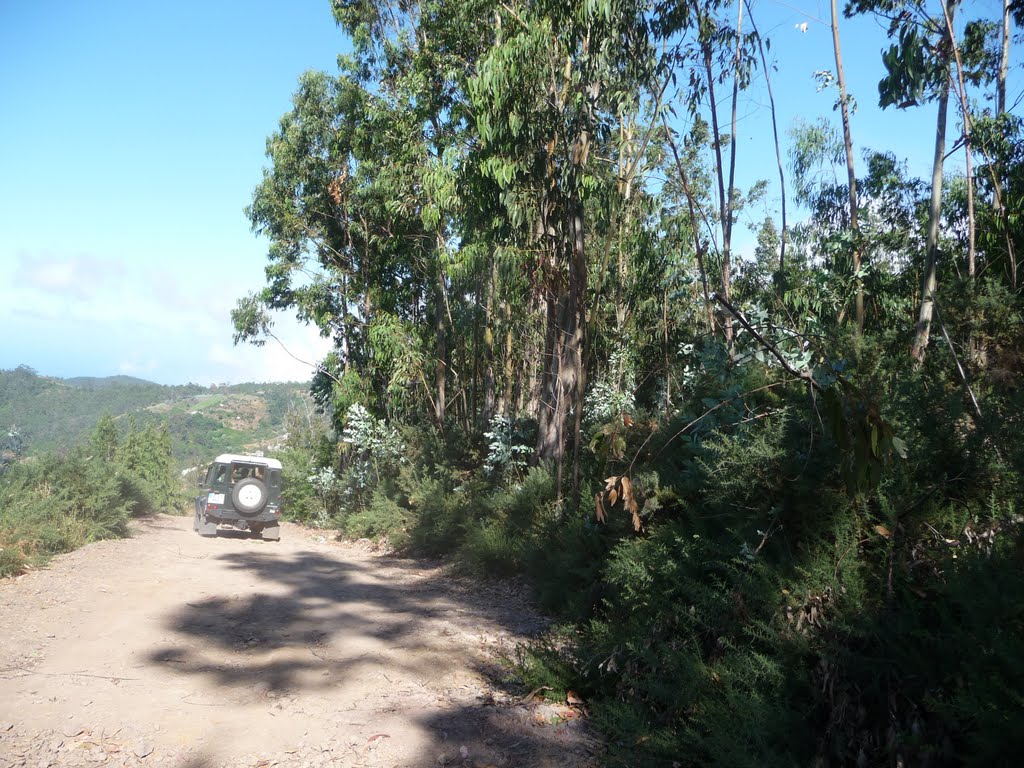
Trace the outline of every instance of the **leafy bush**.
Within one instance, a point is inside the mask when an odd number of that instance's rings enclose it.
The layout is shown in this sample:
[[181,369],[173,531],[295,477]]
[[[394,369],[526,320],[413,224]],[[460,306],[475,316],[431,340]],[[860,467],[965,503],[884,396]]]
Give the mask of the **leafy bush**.
[[527,444],[521,429],[517,429],[513,422],[501,415],[494,415],[490,421],[489,430],[482,435],[488,442],[488,451],[484,463],[484,471],[490,475],[509,480],[517,479],[528,465],[527,459],[532,452],[532,447]]
[[341,529],[347,536],[365,538],[387,538],[392,547],[403,548],[408,542],[408,529],[409,511],[381,492],[375,492],[367,506],[346,516]]
[[71,449],[63,455],[51,454],[13,464],[0,477],[0,576],[8,576],[45,561],[50,556],[69,551],[94,541],[128,535],[128,519],[133,515],[177,511],[182,505],[185,495],[174,467],[167,432],[148,428],[140,432],[132,429],[122,437],[109,428],[112,421],[101,420],[88,446]]
[[409,541],[413,550],[433,555],[450,554],[455,552],[463,541],[467,528],[482,516],[481,503],[488,487],[486,483],[476,479],[469,479],[459,482],[451,468],[441,466],[430,471],[426,468],[404,467],[400,475],[400,484],[413,521]]
[[340,445],[343,471],[342,478],[343,487],[342,494],[347,508],[356,509],[370,502],[375,486],[395,475],[404,457],[405,449],[398,431],[381,419],[375,417],[358,403],[350,406],[347,412]]
[[[481,578],[523,574],[543,606],[573,624],[515,655],[521,684],[582,692],[609,742],[610,765],[753,766],[884,764],[1005,764],[1024,728],[1024,613],[1024,521],[1019,512],[1024,454],[1016,437],[1024,404],[1010,374],[995,366],[974,380],[969,394],[947,344],[935,347],[923,368],[913,366],[894,331],[831,341],[827,358],[760,313],[753,320],[802,378],[795,381],[741,333],[734,357],[717,344],[691,345],[677,361],[679,407],[666,414],[605,376],[590,409],[606,421],[588,421],[577,497],[560,495],[549,466],[516,467],[513,446],[527,444],[502,420],[480,437],[455,428],[445,434],[413,425],[398,428],[361,416],[339,463],[360,498],[333,522],[348,535],[384,537],[412,551],[449,556]],[[991,309],[990,352],[1011,359],[1013,315]],[[621,499],[625,475],[639,510],[631,516]],[[974,390],[983,394],[982,409],[971,404]]]
[[322,489],[318,491],[310,478],[320,476],[322,469],[331,468],[336,478],[336,444],[331,433],[327,416],[309,409],[293,409],[287,413],[285,424],[288,434],[285,447],[274,455],[282,462],[281,510],[283,519],[323,527],[332,524],[337,511],[337,499],[325,498]]
[[39,461],[15,466],[0,484],[0,547],[3,551],[4,575],[16,573],[28,565],[41,563],[49,556],[68,551],[95,540],[126,535],[128,518],[135,504],[130,487],[122,478],[110,472],[107,466],[86,456],[84,451],[78,450],[63,458],[48,456]]

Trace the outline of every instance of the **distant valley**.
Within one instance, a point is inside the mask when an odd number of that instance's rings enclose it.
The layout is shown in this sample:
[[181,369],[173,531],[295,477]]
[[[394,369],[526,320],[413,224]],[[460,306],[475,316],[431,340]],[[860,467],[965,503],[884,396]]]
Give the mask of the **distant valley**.
[[166,386],[128,376],[59,378],[45,377],[24,365],[12,370],[0,370],[0,430],[5,436],[14,429],[28,456],[59,450],[85,442],[103,413],[109,413],[125,428],[131,418],[140,427],[153,423],[165,423],[171,435],[175,459],[184,467],[202,463],[220,452],[266,449],[281,440],[285,432],[285,419],[290,409],[309,407],[307,383],[248,383],[210,387],[195,385]]

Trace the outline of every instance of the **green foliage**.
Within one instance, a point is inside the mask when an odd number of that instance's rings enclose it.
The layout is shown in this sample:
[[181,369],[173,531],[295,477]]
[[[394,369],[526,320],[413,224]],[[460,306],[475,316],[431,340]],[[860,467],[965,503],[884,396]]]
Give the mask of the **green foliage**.
[[105,461],[112,462],[117,456],[121,437],[113,416],[104,412],[94,429],[91,441],[91,446],[95,454]]
[[398,431],[384,421],[373,416],[362,405],[354,404],[347,411],[340,447],[344,469],[345,496],[348,503],[358,505],[362,503],[367,493],[382,482],[386,478],[394,475],[403,459],[404,448]]
[[462,560],[473,572],[490,577],[507,576],[522,571],[533,551],[546,545],[539,536],[557,516],[554,501],[554,490],[551,476],[543,470],[535,468],[529,471],[522,482],[503,489],[497,489],[485,498],[474,518],[467,520],[458,551]]
[[0,424],[17,426],[23,438],[27,455],[34,455],[79,443],[86,438],[101,417],[107,415],[115,417],[169,400],[196,395],[207,390],[196,385],[169,387],[127,377],[112,377],[108,379],[57,379],[41,376],[25,365],[13,370],[0,370]]
[[527,692],[543,688],[551,688],[544,691],[544,696],[553,701],[564,701],[568,691],[572,689],[577,678],[573,655],[571,650],[579,638],[575,628],[570,625],[561,625],[554,628],[535,644],[527,646],[518,646],[509,661],[515,671],[518,681]]
[[627,349],[620,349],[611,354],[606,370],[592,383],[586,399],[586,419],[594,421],[603,422],[635,413],[636,366]]
[[134,503],[131,489],[122,478],[108,471],[106,463],[89,458],[82,449],[77,449],[64,458],[46,457],[50,460],[19,465],[4,481],[3,528],[4,548],[12,547],[31,557],[53,555],[95,540],[125,534],[128,515]]
[[419,468],[403,468],[400,479],[403,493],[413,513],[413,524],[410,534],[410,543],[414,550],[433,555],[454,552],[461,541],[467,526],[471,524],[475,516],[473,503],[483,489],[475,482],[469,490],[478,492],[470,496],[456,493],[454,479],[449,468]]
[[17,427],[22,454],[34,456],[84,442],[99,422],[103,424],[104,433],[96,450],[110,456],[111,446],[117,443],[115,432],[125,429],[127,415],[132,414],[138,425],[170,430],[174,459],[182,465],[197,465],[219,453],[244,450],[247,445],[260,442],[270,443],[283,432],[284,417],[290,407],[306,398],[300,385],[286,383],[234,385],[213,390],[195,385],[163,386],[128,377],[57,379],[40,376],[26,366],[10,371],[0,371],[0,424]]
[[390,545],[399,549],[405,547],[409,541],[407,529],[410,515],[409,510],[384,494],[378,492],[373,494],[369,504],[345,516],[341,529],[344,534],[354,538],[387,539]]
[[172,452],[170,432],[165,424],[159,428],[149,424],[140,431],[130,416],[126,432],[116,449],[113,465],[120,474],[129,479],[136,492],[138,513],[145,514],[177,508],[184,501]]
[[186,497],[174,464],[167,430],[148,427],[140,431],[131,422],[124,436],[119,436],[111,418],[105,416],[98,424],[88,445],[70,449],[61,455],[47,454],[16,463],[0,476],[0,576],[8,576],[44,562],[50,556],[68,551],[97,540],[128,535],[129,516],[159,512],[176,512],[183,507]]
[[499,476],[507,481],[517,479],[526,467],[528,458],[532,452],[532,448],[526,441],[521,429],[517,429],[505,416],[496,415],[491,419],[489,431],[482,435],[488,442],[488,450],[482,466],[487,474]]
[[306,402],[305,407],[291,409],[285,417],[285,426],[288,436],[286,443],[275,455],[283,464],[281,502],[282,515],[284,519],[322,527],[330,524],[337,509],[337,502],[324,497],[322,485],[318,488],[311,478],[318,477],[328,479],[321,473],[328,468],[332,468],[329,476],[334,477],[333,465],[336,453],[328,419],[324,414],[316,412]]
[[[1019,610],[1024,407],[1020,253],[1024,252],[1024,122],[1012,115],[974,114],[970,120],[977,167],[972,207],[965,178],[945,179],[935,331],[923,366],[909,358],[926,254],[929,188],[884,148],[863,153],[854,232],[840,137],[827,119],[802,124],[791,135],[791,180],[807,216],[784,230],[762,214],[752,262],[716,242],[772,196],[761,183],[726,195],[723,150],[740,144],[723,130],[724,85],[751,86],[756,35],[737,28],[732,4],[547,3],[506,5],[464,0],[424,5],[335,2],[333,13],[355,44],[336,75],[307,72],[268,147],[269,165],[249,211],[253,227],[271,240],[266,289],[240,302],[234,317],[239,340],[272,336],[269,310],[291,309],[338,342],[313,379],[313,398],[324,413],[291,420],[285,452],[287,515],[351,535],[380,538],[409,551],[449,556],[478,577],[523,575],[543,606],[570,623],[556,637],[518,655],[523,685],[582,691],[610,741],[610,764],[719,766],[1008,763],[1022,717]],[[958,73],[941,8],[917,1],[854,0],[846,12],[875,14],[891,24],[881,102],[901,107],[934,99]],[[971,105],[994,76],[993,24],[968,19],[959,41]],[[853,318],[856,295],[865,298],[864,328]],[[676,142],[676,112],[693,120]],[[977,248],[967,263],[972,209]]]
[[0,433],[0,474],[16,461],[21,458],[24,452],[24,441],[18,428],[16,425],[13,425],[7,429],[5,434]]

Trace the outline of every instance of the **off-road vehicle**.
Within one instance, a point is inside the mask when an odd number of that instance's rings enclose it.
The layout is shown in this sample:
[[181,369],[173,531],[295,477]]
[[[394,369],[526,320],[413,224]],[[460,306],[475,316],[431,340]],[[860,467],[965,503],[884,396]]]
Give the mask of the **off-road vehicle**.
[[277,460],[258,456],[223,454],[217,457],[197,482],[202,492],[195,499],[194,530],[203,536],[216,536],[219,524],[227,524],[241,530],[248,530],[268,540],[280,540],[280,513],[279,502],[282,483],[282,464]]

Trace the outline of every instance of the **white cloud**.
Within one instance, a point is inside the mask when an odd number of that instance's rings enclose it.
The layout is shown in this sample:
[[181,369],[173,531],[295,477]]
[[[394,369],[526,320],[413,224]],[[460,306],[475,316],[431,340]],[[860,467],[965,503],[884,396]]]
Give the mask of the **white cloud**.
[[[331,340],[321,338],[315,327],[305,326],[290,318],[279,314],[275,319],[274,330],[278,340],[268,338],[262,348],[251,345],[230,346],[227,342],[212,340],[207,350],[206,359],[212,370],[218,370],[230,374],[225,378],[215,380],[236,383],[243,381],[305,381],[312,377],[315,367],[333,347]],[[204,379],[199,383],[215,383]]]
[[129,374],[166,384],[310,380],[314,367],[332,349],[332,341],[320,338],[316,328],[303,325],[283,312],[275,316],[274,332],[281,342],[269,339],[261,349],[250,345],[233,346],[230,312],[238,298],[260,287],[261,276],[256,263],[233,280],[217,283],[209,275],[227,271],[227,262],[210,260],[211,267],[197,269],[182,262],[180,271],[167,269],[167,260],[123,257],[119,260],[84,254],[66,256],[48,251],[19,252],[12,259],[0,251],[0,263],[7,262],[14,269],[0,269],[0,323],[7,338],[0,353],[0,369],[25,363],[47,375],[60,376]]
[[115,260],[99,258],[89,254],[55,255],[47,252],[33,253],[22,252],[17,255],[17,264],[13,272],[14,285],[34,289],[45,295],[76,301],[90,301],[120,283],[124,272],[124,266]]

